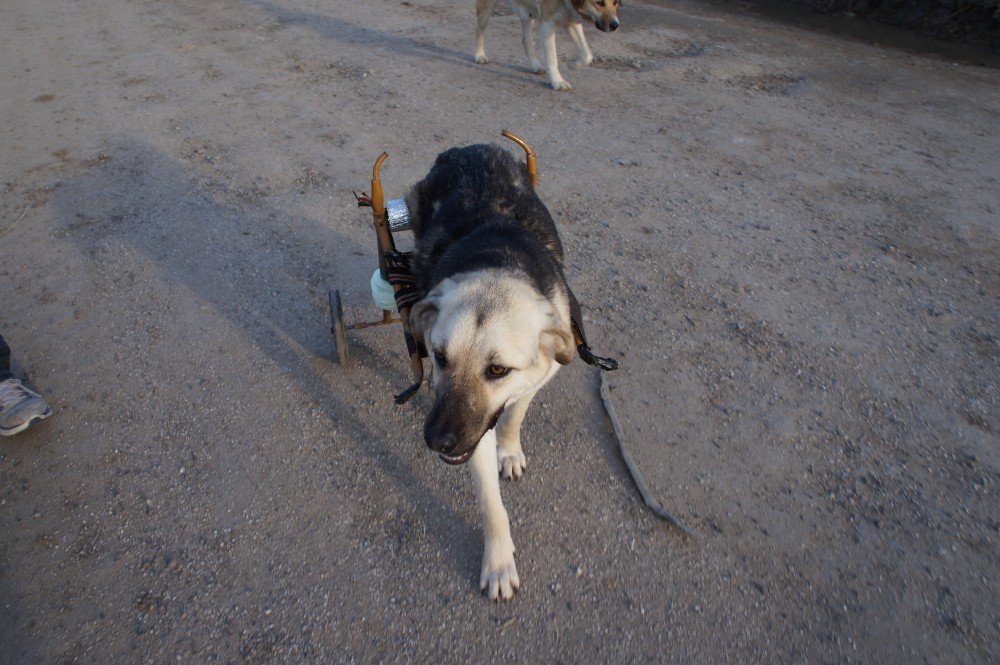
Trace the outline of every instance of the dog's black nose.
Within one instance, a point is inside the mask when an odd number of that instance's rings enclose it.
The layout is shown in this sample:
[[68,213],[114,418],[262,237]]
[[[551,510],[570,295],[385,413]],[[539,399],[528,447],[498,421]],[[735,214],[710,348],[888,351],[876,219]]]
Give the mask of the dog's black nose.
[[616,20],[612,20],[609,25],[609,31],[612,32],[617,30],[619,26],[619,22]]
[[458,441],[457,437],[454,433],[438,431],[436,428],[426,427],[424,434],[426,443],[429,448],[439,453],[449,454],[456,448]]

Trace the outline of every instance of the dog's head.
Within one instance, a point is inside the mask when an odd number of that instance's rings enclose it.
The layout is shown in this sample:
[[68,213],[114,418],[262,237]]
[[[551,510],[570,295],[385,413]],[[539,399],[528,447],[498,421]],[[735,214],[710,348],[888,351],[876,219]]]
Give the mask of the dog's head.
[[618,29],[619,23],[617,16],[617,10],[623,3],[619,0],[573,0],[574,7],[579,14],[592,20],[597,28],[605,32],[612,32]]
[[552,376],[559,365],[571,362],[575,354],[574,340],[567,315],[526,281],[508,273],[481,271],[442,281],[426,298],[415,304],[410,313],[410,326],[415,334],[423,337],[433,364],[435,401],[425,421],[424,434],[427,445],[451,465],[468,462],[481,438],[495,426],[506,405],[539,388]]

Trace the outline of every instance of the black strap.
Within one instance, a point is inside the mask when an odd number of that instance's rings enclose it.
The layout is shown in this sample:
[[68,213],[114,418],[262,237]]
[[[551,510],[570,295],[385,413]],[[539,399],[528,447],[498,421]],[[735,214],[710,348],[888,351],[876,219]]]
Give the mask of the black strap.
[[[399,310],[412,305],[423,298],[427,294],[418,287],[416,278],[412,270],[412,252],[394,252],[390,251],[385,253],[387,280],[391,285],[400,287],[395,291],[394,296]],[[427,357],[424,353],[422,357]]]
[[[412,252],[391,252],[385,252],[387,280],[391,285],[400,287],[395,293],[397,308],[401,310],[422,299],[426,294],[418,285],[417,280],[412,268]],[[618,368],[618,361],[612,358],[595,355],[587,343],[583,328],[581,308],[573,292],[567,287],[573,333],[577,340],[577,351],[582,361],[605,371],[612,371]],[[397,403],[401,397],[404,401],[412,395],[411,388],[397,396]],[[425,348],[418,348],[422,358],[428,356]],[[412,337],[407,338],[408,347],[412,342]],[[414,349],[408,348],[411,354]]]
[[618,360],[611,358],[594,355],[589,346],[585,343],[577,346],[577,350],[580,357],[584,362],[605,371],[613,371],[618,369]]
[[577,350],[580,357],[585,363],[596,367],[604,371],[613,371],[618,369],[618,363],[615,359],[595,355],[587,343],[583,327],[581,309],[575,295],[567,284],[566,288],[569,302],[572,328],[577,342]]

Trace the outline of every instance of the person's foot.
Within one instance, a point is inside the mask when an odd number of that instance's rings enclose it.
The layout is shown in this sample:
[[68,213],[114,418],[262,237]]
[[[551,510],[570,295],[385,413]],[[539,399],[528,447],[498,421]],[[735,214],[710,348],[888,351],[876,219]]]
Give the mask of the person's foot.
[[0,382],[0,435],[7,436],[16,434],[24,430],[50,415],[52,410],[40,395],[28,389],[18,379],[10,378]]

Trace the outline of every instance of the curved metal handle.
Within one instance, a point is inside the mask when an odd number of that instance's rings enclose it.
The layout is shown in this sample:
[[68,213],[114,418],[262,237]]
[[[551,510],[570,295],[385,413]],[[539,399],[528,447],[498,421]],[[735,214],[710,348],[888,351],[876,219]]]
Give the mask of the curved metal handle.
[[530,146],[525,141],[505,128],[500,134],[516,143],[526,152],[526,164],[532,188],[536,188],[537,176],[537,155]]
[[383,152],[378,158],[373,168],[373,172],[371,184],[371,196],[373,212],[376,216],[380,216],[384,211],[385,200],[380,178],[380,171],[383,163],[388,156],[387,152]]

